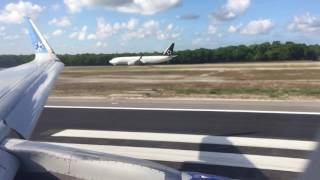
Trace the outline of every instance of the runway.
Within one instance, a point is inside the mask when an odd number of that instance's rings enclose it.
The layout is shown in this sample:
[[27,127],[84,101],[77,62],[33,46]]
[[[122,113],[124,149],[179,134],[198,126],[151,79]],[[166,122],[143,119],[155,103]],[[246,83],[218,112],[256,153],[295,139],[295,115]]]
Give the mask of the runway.
[[185,171],[196,171],[242,179],[294,179],[303,171],[309,161],[308,157],[317,144],[314,140],[320,125],[319,114],[311,112],[269,111],[265,112],[256,110],[236,110],[238,111],[215,109],[187,109],[120,107],[85,107],[63,106],[47,106],[42,115],[40,121],[33,134],[33,140],[44,141],[74,147],[128,156],[156,161]]

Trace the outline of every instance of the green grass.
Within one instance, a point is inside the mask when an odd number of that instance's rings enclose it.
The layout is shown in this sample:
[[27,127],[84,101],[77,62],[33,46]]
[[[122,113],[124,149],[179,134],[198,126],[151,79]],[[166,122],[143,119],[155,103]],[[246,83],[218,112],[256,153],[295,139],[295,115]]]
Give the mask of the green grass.
[[66,67],[55,88],[54,94],[60,96],[110,96],[116,94],[141,95],[145,97],[201,97],[226,98],[291,99],[320,99],[320,63],[310,62],[300,63],[288,62],[286,63],[254,63],[232,64],[215,64],[193,65],[161,65],[157,66],[101,67]]
[[205,89],[189,88],[175,89],[176,94],[181,95],[190,95],[195,94],[195,95],[199,94],[204,95],[234,95],[245,94],[258,95],[262,95],[267,96],[271,98],[278,98],[290,96],[305,96],[320,97],[320,88],[270,88],[248,87],[233,88],[227,87],[223,87],[225,88],[207,88]]

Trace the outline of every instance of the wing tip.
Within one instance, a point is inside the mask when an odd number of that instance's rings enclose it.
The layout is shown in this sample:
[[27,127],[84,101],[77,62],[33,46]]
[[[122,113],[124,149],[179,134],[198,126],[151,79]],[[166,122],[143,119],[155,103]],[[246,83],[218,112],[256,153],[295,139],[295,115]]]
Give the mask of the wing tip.
[[24,18],[26,22],[28,25],[28,31],[31,38],[32,43],[36,54],[41,53],[50,53],[54,54],[54,52],[46,40],[37,27],[29,16],[24,16]]

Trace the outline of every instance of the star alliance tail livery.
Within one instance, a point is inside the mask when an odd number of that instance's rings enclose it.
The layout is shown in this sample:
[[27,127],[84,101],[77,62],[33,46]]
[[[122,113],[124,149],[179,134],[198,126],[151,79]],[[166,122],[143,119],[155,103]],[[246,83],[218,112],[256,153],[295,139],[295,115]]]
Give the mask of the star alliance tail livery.
[[167,56],[171,56],[173,53],[175,44],[173,43],[164,51],[163,55]]

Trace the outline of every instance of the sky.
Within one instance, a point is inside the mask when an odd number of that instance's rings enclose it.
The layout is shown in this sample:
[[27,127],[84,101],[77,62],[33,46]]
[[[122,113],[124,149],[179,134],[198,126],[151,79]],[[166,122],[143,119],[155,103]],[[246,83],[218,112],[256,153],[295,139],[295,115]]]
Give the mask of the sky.
[[58,54],[97,53],[146,52],[162,51],[172,42],[176,42],[176,50],[203,48],[214,48],[232,45],[249,44],[277,41],[290,41],[309,44],[320,44],[320,0],[314,0],[29,0],[0,0],[0,54],[31,54],[33,50],[26,26],[23,20],[23,16],[29,16],[34,20],[53,48]]

